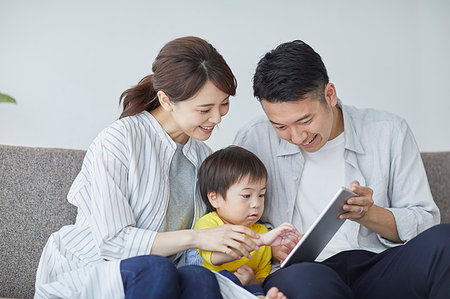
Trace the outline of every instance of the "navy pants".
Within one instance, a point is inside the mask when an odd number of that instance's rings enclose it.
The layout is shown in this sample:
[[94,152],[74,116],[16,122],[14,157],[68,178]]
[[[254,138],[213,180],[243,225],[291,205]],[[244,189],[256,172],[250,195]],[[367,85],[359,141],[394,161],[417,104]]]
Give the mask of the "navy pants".
[[430,228],[402,246],[395,247],[378,254],[362,250],[355,250],[342,252],[320,263],[298,263],[277,271],[267,277],[263,285],[265,291],[274,286],[278,287],[289,299],[300,298],[358,298],[371,299],[406,298],[410,299],[417,298],[450,298],[450,224],[442,224]]
[[121,261],[120,268],[126,299],[139,298],[139,299],[150,298],[161,298],[165,299],[178,298],[207,298],[209,299],[222,298],[219,286],[214,274],[204,267],[192,265],[181,267],[177,269],[173,263],[167,258],[154,255],[147,255],[130,258]]
[[262,286],[258,285],[251,285],[243,286],[240,280],[231,272],[227,270],[222,270],[218,272],[220,273],[220,274],[226,277],[232,281],[239,286],[243,288],[244,288],[251,293],[256,296],[260,295],[264,296],[265,294],[263,289]]

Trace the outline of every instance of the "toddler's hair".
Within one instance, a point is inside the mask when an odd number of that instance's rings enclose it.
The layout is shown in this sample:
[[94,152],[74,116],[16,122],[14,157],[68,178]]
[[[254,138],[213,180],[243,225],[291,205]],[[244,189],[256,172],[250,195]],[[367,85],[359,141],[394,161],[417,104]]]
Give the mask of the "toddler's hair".
[[239,146],[228,146],[226,148],[216,151],[204,160],[198,171],[198,179],[201,196],[207,207],[207,212],[211,212],[215,210],[210,203],[207,196],[208,192],[215,192],[225,198],[227,190],[234,184],[239,182],[244,177],[249,176],[250,182],[267,179],[267,171],[261,160],[253,153]]

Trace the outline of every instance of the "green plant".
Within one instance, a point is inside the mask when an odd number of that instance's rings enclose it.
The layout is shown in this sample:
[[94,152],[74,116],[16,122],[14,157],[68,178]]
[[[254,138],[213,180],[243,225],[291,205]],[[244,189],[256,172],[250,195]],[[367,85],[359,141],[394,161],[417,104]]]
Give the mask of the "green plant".
[[0,94],[0,102],[3,102],[16,103],[15,99],[5,94],[1,93]]

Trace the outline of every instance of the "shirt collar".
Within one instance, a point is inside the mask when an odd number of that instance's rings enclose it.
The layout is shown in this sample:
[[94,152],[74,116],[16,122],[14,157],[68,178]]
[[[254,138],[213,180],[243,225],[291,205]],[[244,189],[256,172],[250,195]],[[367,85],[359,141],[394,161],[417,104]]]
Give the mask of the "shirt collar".
[[355,124],[354,119],[348,106],[343,105],[340,99],[338,99],[337,106],[342,109],[344,123],[345,141],[344,145],[346,149],[355,152],[359,154],[363,154],[365,152],[363,147],[358,137]]

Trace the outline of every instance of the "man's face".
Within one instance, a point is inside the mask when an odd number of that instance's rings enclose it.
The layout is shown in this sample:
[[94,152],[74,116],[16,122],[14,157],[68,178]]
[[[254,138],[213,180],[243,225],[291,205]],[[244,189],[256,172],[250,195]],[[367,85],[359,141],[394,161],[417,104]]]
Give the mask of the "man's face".
[[[336,107],[337,99],[334,87],[330,82],[325,89],[325,94],[319,95],[316,93],[311,93],[299,100],[295,101],[271,103],[262,99],[261,103],[266,114],[276,131],[280,137],[308,152],[314,152],[320,149],[329,140],[333,139],[343,132],[343,124],[342,115],[339,108]],[[325,97],[325,101],[320,100],[320,96]],[[332,88],[331,92],[327,89]]]

